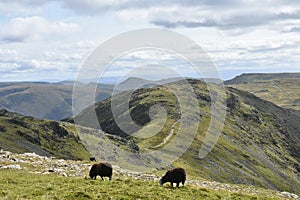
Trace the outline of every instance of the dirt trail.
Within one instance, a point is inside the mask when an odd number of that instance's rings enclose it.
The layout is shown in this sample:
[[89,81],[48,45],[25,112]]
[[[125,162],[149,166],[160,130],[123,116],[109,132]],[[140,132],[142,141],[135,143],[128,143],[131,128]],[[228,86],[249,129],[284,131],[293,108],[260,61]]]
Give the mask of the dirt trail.
[[168,142],[171,137],[173,136],[174,132],[174,126],[179,122],[177,121],[172,125],[171,130],[168,135],[168,136],[164,138],[163,142],[151,148],[157,148],[161,147]]

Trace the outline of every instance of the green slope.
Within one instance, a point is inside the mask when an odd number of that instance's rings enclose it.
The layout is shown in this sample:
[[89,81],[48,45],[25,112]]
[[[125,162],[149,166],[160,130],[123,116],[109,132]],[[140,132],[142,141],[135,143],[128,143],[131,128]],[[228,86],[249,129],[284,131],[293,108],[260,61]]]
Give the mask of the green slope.
[[[176,199],[180,200],[195,199],[218,199],[231,200],[242,199],[246,200],[261,199],[279,200],[288,199],[273,192],[256,188],[251,189],[257,191],[253,194],[250,194],[243,192],[213,189],[190,185],[178,188],[170,188],[169,186],[159,187],[158,182],[146,180],[136,180],[132,178],[124,176],[116,175],[112,182],[108,181],[94,180],[86,180],[81,177],[64,177],[56,175],[46,175],[36,174],[23,170],[18,171],[14,170],[0,169],[0,185],[1,189],[0,198],[3,199],[104,199],[120,199],[124,200],[139,199],[159,200],[164,199]],[[242,190],[242,187],[236,186],[237,189]]]
[[[201,116],[201,122],[196,136],[193,142],[187,151],[175,162],[171,165],[185,167],[189,174],[198,177],[225,182],[253,185],[274,189],[283,190],[299,193],[300,189],[299,163],[300,159],[300,138],[299,133],[300,127],[299,123],[300,118],[295,113],[272,104],[246,92],[231,88],[227,88],[227,115],[223,132],[218,142],[213,150],[208,156],[203,159],[198,158],[198,151],[206,134],[211,117],[210,114],[210,97],[206,86],[203,82],[194,80],[189,80],[197,96]],[[82,125],[93,127],[97,127],[97,122],[93,121],[92,114],[95,108],[100,123],[103,130],[111,134],[126,137],[135,142],[139,147],[139,153],[152,148],[153,146],[160,145],[164,139],[168,136],[173,126],[175,137],[177,132],[179,124],[175,124],[180,117],[178,113],[179,106],[178,102],[173,94],[166,90],[164,86],[138,90],[132,95],[130,103],[130,112],[131,116],[136,123],[145,127],[150,126],[156,127],[157,124],[151,124],[149,121],[149,108],[156,103],[160,103],[165,109],[168,115],[165,125],[157,135],[144,139],[126,135],[116,124],[112,116],[110,108],[111,104],[110,99],[106,100],[86,109],[74,119]],[[181,82],[169,83],[173,89],[182,90]],[[217,85],[210,85],[217,90]],[[166,142],[163,146],[169,144]]]
[[0,149],[8,150],[9,151],[19,153],[30,152],[34,152],[40,155],[54,156],[59,158],[70,159],[76,159],[85,160],[89,158],[90,154],[82,144],[78,135],[77,130],[75,126],[69,124],[56,122],[57,121],[40,120],[30,117],[23,116],[16,113],[12,113],[5,110],[0,110]]
[[225,84],[229,85],[232,87],[242,90],[247,91],[263,99],[274,103],[279,106],[286,108],[297,110],[300,110],[300,73],[293,73],[289,74],[287,73],[285,74],[244,74],[233,79],[225,82]]

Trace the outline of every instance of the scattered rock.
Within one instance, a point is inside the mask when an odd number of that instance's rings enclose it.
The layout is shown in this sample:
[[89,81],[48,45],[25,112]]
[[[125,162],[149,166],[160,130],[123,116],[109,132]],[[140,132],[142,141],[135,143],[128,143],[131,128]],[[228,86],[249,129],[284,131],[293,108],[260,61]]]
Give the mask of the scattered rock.
[[11,154],[12,153],[8,151],[4,151],[3,149],[1,149],[0,154],[2,158],[9,159]]
[[33,152],[34,153],[24,153],[23,155],[30,157],[42,157],[37,154]]
[[60,174],[65,177],[69,177],[68,176],[66,172],[61,172]]
[[284,192],[279,193],[283,196],[290,198],[296,199],[300,199],[300,197],[298,195],[284,191]]
[[1,169],[13,169],[20,170],[23,168],[19,165],[18,164],[14,165],[10,165],[2,166]]
[[[23,163],[27,165],[38,166],[38,168],[34,167],[32,168],[37,170],[29,173],[49,175],[54,173],[66,177],[82,177],[88,180],[88,173],[90,168],[93,163],[84,163],[77,161],[58,159],[51,157],[41,156],[37,154],[33,153],[16,154],[6,151],[0,150],[0,163],[1,161],[0,169],[13,169],[20,170],[25,168],[20,167]],[[198,187],[211,189],[216,190],[223,190],[240,193],[254,194],[258,194],[258,188],[251,186],[245,186],[241,187],[236,185],[226,184],[217,182],[194,180],[186,180],[187,185],[193,185]],[[113,168],[114,173],[118,176],[124,176],[129,177],[133,179],[142,180],[154,181],[158,183],[160,177],[156,176],[152,174],[144,174],[137,172],[133,172],[114,165]],[[284,199],[300,199],[298,195],[291,193],[287,192],[283,192],[273,191],[269,190],[273,194],[283,198]],[[219,167],[215,163],[211,163],[215,167]],[[171,168],[174,166],[169,166],[167,167]],[[9,155],[7,159],[7,155]]]

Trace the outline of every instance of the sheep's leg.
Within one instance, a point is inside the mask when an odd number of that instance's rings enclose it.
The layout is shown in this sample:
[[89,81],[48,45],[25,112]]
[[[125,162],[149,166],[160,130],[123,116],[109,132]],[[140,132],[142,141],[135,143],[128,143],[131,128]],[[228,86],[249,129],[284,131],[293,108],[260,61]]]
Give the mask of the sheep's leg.
[[184,186],[185,182],[186,181],[182,181],[182,185]]
[[179,187],[179,182],[177,182],[176,185],[176,187]]
[[110,182],[112,180],[112,176],[110,176],[109,178]]
[[173,188],[173,182],[170,183],[172,188]]

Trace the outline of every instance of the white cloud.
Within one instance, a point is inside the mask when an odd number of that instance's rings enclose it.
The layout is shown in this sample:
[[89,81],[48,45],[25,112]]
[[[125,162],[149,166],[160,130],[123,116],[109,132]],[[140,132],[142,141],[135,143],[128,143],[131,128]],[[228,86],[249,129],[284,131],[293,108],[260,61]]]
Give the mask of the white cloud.
[[13,55],[13,56],[17,54],[17,51],[13,49],[0,49],[0,58],[9,56]]
[[[162,1],[134,0],[50,0],[14,0],[8,1],[0,0],[0,11],[2,18],[0,18],[0,71],[8,74],[29,72],[54,74],[58,73],[62,74],[76,71],[90,52],[103,41],[118,33],[138,28],[153,27],[159,27],[172,28],[196,41],[207,50],[216,65],[224,70],[244,70],[248,69],[257,70],[275,68],[284,70],[281,66],[289,66],[289,68],[299,69],[300,55],[300,39],[298,33],[300,29],[300,2],[287,0],[263,1],[253,0],[249,1],[245,0],[171,0]],[[163,61],[176,66],[176,59],[169,55],[158,55],[139,52],[131,55],[116,63],[120,67],[112,72],[117,75],[124,73],[118,69],[129,70],[133,64],[142,65],[148,61],[154,60],[160,57]]]
[[154,12],[150,15],[149,20],[152,24],[163,27],[168,28],[174,28],[178,27],[191,28],[204,27],[217,28],[222,30],[241,29],[245,29],[249,32],[249,28],[253,27],[268,26],[268,28],[275,28],[277,23],[284,23],[288,25],[292,19],[293,20],[299,23],[300,21],[300,8],[299,6],[292,9],[288,9],[285,7],[281,8],[281,6],[275,7],[270,6],[256,7],[245,7],[248,5],[244,5],[244,6],[228,8],[220,11],[221,7],[212,8],[208,7],[198,6],[200,7],[178,7],[174,10],[167,11],[163,10],[159,12]]
[[134,0],[116,0],[118,1],[108,0],[101,1],[93,0],[88,1],[80,0],[60,0],[66,8],[70,9],[80,14],[89,15],[102,15],[107,12],[111,11],[117,13],[123,20],[144,19],[148,20],[148,22],[158,26],[169,28],[182,27],[190,28],[201,27],[216,27],[224,30],[229,29],[235,29],[247,27],[252,27],[276,23],[291,20],[298,20],[300,16],[300,3],[289,1],[280,0],[272,1],[262,1],[256,0],[248,1],[226,0],[222,1],[218,0],[205,0],[201,1],[195,0],[189,0],[185,1],[177,0],[158,1]]
[[98,44],[96,41],[88,40],[81,40],[71,43],[62,43],[59,47],[60,50],[67,51],[74,49],[82,49],[80,50],[84,49],[84,50],[88,49],[88,50],[96,48]]
[[62,35],[72,33],[80,30],[80,28],[77,24],[73,23],[68,23],[60,21],[56,21],[54,22],[38,16],[31,16],[33,17],[15,18],[11,19],[8,23],[0,25],[0,39],[6,41],[23,41],[28,39],[37,38],[41,38],[45,35]]
[[45,12],[44,7],[46,5],[52,2],[53,1],[43,0],[0,0],[0,10],[1,16],[10,17],[10,18],[14,17],[29,16],[37,15],[41,15]]
[[[121,19],[129,21],[139,19],[144,19],[150,23],[159,26],[167,28],[185,27],[185,28],[208,27],[218,28],[223,30],[234,29],[243,29],[249,27],[255,27],[265,25],[269,25],[284,22],[289,23],[288,20],[300,20],[300,3],[298,2],[280,0],[272,1],[264,1],[254,0],[250,1],[226,0],[222,1],[218,0],[189,0],[185,1],[177,0],[158,1],[134,0],[91,0],[87,1],[83,0],[52,0],[48,1],[28,0],[22,1],[12,0],[10,4],[26,6],[33,6],[37,7],[41,5],[53,2],[60,3],[66,9],[72,10],[76,13],[86,15],[102,15],[108,12],[116,13]],[[297,27],[289,30],[294,31],[298,31]],[[243,33],[236,30],[235,33]]]
[[17,0],[11,0],[9,1],[5,0],[1,0],[0,3],[15,3],[29,5],[41,5],[47,2],[47,0],[21,0],[23,1]]

